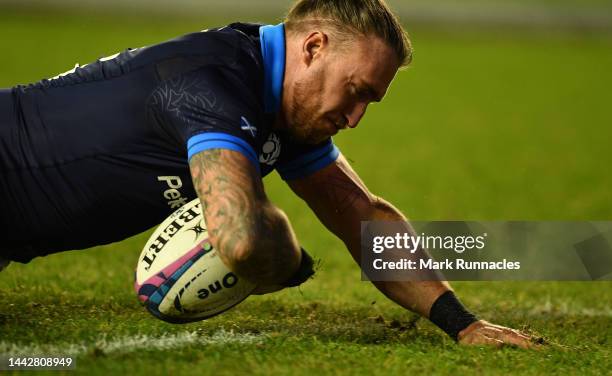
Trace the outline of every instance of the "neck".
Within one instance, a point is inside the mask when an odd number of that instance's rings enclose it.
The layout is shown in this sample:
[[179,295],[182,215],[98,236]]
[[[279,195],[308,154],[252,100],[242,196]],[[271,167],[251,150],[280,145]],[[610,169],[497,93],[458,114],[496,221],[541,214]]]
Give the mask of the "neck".
[[287,115],[291,109],[291,103],[294,93],[293,89],[294,85],[294,80],[296,76],[296,68],[299,67],[299,46],[296,45],[297,39],[290,33],[286,33],[286,59],[285,72],[283,80],[283,86],[280,109],[276,114],[273,129],[279,131],[286,131],[288,128]]

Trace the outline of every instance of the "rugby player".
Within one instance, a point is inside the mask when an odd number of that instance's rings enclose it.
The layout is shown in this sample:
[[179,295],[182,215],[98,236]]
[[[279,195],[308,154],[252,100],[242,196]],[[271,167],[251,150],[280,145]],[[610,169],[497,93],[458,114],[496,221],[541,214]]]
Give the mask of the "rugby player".
[[[407,221],[404,215],[389,203],[370,192],[331,140],[336,133],[357,127],[370,102],[381,102],[398,69],[411,63],[411,43],[396,18],[382,0],[300,0],[294,5],[284,23],[275,26],[238,23],[187,35],[150,47],[128,50],[41,82],[0,91],[0,193],[3,198],[0,226],[2,232],[1,259],[25,263],[38,256],[119,241],[156,225],[178,207],[199,196],[211,239],[227,267],[260,286],[260,294],[299,284],[312,274],[312,259],[300,247],[286,215],[267,198],[261,179],[275,169],[298,196],[305,200],[325,226],[345,243],[356,262],[360,259],[360,221],[373,220]],[[422,282],[375,282],[376,287],[393,301],[428,318],[461,344],[480,344],[532,346],[529,335],[480,320],[464,308],[445,281]]]

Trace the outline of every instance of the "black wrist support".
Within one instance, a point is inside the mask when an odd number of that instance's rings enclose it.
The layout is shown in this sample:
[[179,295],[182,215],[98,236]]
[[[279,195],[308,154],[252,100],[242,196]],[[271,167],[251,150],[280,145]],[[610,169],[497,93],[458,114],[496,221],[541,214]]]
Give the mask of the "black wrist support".
[[285,287],[295,287],[300,285],[309,279],[315,273],[314,268],[314,262],[312,258],[306,251],[303,247],[301,250],[302,254],[300,266],[294,275],[282,285]]
[[429,319],[436,325],[456,341],[457,341],[458,333],[474,322],[478,320],[476,316],[469,312],[461,303],[452,291],[448,291],[443,294],[435,301],[430,310]]

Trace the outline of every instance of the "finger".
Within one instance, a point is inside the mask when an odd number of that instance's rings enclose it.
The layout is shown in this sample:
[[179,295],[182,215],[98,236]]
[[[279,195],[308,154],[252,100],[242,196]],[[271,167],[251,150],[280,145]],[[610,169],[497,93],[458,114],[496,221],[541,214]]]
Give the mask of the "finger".
[[498,339],[494,338],[481,334],[470,336],[461,341],[460,344],[465,345],[487,345],[495,347],[500,348],[504,346],[504,342]]
[[506,329],[505,332],[510,335],[514,335],[520,338],[530,341],[534,341],[534,339],[532,336],[522,332],[521,331],[509,328],[504,328]]
[[507,336],[522,337],[525,339],[529,339],[530,338],[517,331],[512,329],[500,326],[495,325],[491,325],[482,328],[481,331],[492,337],[500,339]]
[[523,348],[535,348],[536,346],[532,341],[531,337],[525,335],[517,331],[507,328],[502,328],[501,330],[496,328],[487,328],[488,335],[492,337],[502,341],[505,343]]
[[511,328],[499,325],[488,323],[487,327],[492,327],[500,330],[506,332],[512,332],[518,334],[529,337],[529,336],[522,332],[518,330]]
[[534,348],[535,346],[529,339],[525,339],[518,336],[513,333],[514,334],[504,334],[500,337],[496,337],[505,343],[517,346],[523,348],[527,349]]
[[497,338],[502,335],[504,333],[502,329],[496,327],[490,326],[486,326],[479,331],[483,334],[493,338]]
[[495,333],[498,333],[498,336],[495,338],[499,338],[499,335],[510,336],[517,338],[520,338],[524,340],[531,341],[532,337],[518,330],[517,330],[510,328],[494,325],[495,330],[496,328]]

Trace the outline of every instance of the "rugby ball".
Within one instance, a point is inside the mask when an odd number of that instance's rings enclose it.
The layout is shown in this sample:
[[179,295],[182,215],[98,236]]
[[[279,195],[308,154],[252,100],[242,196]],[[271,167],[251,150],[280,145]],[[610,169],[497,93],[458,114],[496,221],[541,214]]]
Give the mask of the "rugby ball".
[[144,247],[139,258],[135,275],[135,289],[139,299],[151,314],[162,320],[173,323],[185,323],[203,320],[224,312],[246,299],[255,288],[254,284],[235,275],[221,260],[218,254],[209,241],[208,234],[202,213],[199,199],[195,199],[174,212],[156,229]]

